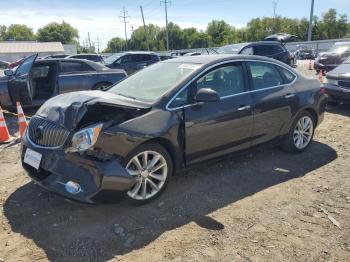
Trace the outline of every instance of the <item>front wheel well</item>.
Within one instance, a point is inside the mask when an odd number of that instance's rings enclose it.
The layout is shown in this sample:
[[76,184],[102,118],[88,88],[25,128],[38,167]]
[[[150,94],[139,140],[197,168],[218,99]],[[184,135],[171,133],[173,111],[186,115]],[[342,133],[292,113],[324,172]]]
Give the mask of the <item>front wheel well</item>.
[[184,165],[184,157],[182,152],[176,149],[176,147],[172,142],[165,138],[155,138],[148,140],[141,144],[141,145],[147,143],[155,143],[159,144],[165,148],[168,152],[171,158],[174,165],[174,173],[175,175],[177,169],[181,169]]

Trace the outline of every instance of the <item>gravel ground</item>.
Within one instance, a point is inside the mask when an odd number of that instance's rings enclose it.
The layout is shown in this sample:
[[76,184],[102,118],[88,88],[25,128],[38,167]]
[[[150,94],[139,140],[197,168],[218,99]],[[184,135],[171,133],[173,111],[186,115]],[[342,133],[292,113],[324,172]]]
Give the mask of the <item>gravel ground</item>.
[[[325,120],[317,130],[314,142],[306,152],[298,155],[288,154],[276,148],[261,148],[248,153],[228,157],[224,160],[195,168],[173,177],[165,193],[156,201],[147,205],[135,207],[126,201],[105,205],[87,205],[69,201],[39,188],[24,174],[19,161],[19,144],[8,148],[0,147],[0,255],[0,261],[173,261],[350,261],[350,160],[350,142],[347,136],[350,130],[350,106],[341,106],[328,109]],[[315,78],[312,71],[307,71],[304,62],[297,67]],[[8,118],[9,123],[15,121]]]

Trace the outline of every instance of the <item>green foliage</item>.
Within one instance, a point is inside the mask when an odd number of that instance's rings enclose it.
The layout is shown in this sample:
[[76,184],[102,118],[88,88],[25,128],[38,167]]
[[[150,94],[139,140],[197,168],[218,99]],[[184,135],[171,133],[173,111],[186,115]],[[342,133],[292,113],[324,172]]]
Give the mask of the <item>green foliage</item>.
[[125,50],[125,40],[121,38],[117,37],[112,39],[108,42],[107,47],[104,51],[106,53],[115,53],[120,52],[124,50]]
[[[247,23],[246,27],[238,29],[221,20],[213,20],[208,25],[206,31],[199,31],[195,28],[190,28],[182,29],[177,25],[171,22],[168,25],[169,31],[170,49],[183,49],[222,46],[228,44],[257,41],[261,40],[267,36],[276,33],[289,33],[297,36],[300,41],[304,41],[307,39],[308,21],[306,18],[298,19],[294,19],[278,16],[274,18],[267,17],[259,18],[254,18]],[[336,38],[350,37],[350,25],[346,14],[338,14],[335,9],[330,9],[319,18],[316,15],[313,20],[313,40],[329,39]],[[164,51],[166,46],[166,33],[165,29],[149,23],[146,28],[140,27],[134,31],[128,42],[128,46],[130,50],[139,50]],[[112,50],[120,51],[125,50],[125,41],[120,38],[114,38],[109,42],[108,47],[105,51],[112,52]]]
[[63,22],[61,24],[57,23],[54,22],[47,25],[42,28],[39,29],[37,33],[37,37],[38,41],[47,42],[60,42],[63,44],[70,44],[75,42],[79,37],[78,30],[71,26],[70,24]]
[[28,40],[35,40],[35,36],[32,29],[24,25],[17,24],[13,24],[6,28],[5,26],[0,26],[0,39],[4,41],[9,40],[23,41]]

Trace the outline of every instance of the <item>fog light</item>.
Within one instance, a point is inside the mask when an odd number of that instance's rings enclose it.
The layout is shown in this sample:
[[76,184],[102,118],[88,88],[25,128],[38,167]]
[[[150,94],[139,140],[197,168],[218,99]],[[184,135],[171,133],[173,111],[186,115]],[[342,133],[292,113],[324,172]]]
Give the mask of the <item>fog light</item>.
[[81,192],[82,190],[80,185],[79,184],[72,181],[70,181],[66,183],[65,186],[66,191],[71,194],[77,194]]

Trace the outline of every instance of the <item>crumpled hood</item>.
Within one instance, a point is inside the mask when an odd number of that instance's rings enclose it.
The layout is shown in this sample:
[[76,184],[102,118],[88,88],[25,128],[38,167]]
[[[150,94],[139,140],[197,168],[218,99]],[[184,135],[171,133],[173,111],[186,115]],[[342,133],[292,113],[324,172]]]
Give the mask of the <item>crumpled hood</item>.
[[76,127],[87,111],[88,106],[97,104],[114,106],[122,108],[150,108],[151,105],[143,102],[123,97],[109,92],[97,91],[84,91],[80,92],[75,92],[59,95],[50,99],[43,104],[37,112],[36,115],[47,119],[65,128],[72,130]]

